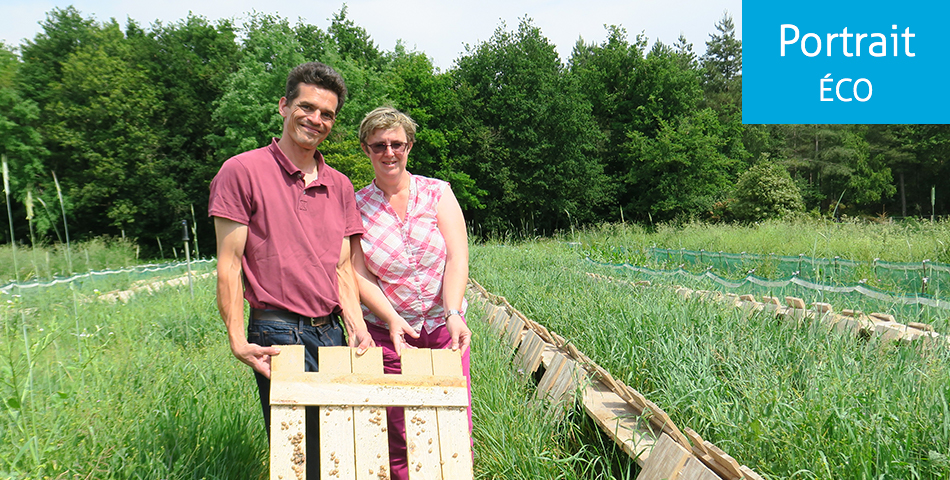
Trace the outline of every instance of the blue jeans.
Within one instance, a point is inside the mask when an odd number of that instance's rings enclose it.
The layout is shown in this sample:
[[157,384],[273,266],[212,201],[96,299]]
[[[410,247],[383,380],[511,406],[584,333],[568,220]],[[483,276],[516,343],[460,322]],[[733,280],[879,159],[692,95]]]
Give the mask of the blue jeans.
[[[305,345],[305,371],[318,372],[318,346],[344,346],[343,330],[338,316],[333,314],[329,323],[316,327],[279,321],[250,320],[248,328],[248,342],[262,346],[285,345]],[[307,434],[306,449],[307,478],[319,479],[319,419],[317,407],[306,407],[306,430]],[[270,380],[255,371],[261,404],[267,433],[270,439]]]

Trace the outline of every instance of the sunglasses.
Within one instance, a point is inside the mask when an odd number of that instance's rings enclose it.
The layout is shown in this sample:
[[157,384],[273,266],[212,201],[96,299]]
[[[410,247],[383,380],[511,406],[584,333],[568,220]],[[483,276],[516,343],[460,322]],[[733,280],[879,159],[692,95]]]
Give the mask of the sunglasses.
[[376,154],[382,154],[386,152],[387,148],[391,148],[394,154],[401,154],[405,152],[409,144],[401,142],[394,142],[389,144],[381,143],[369,144],[368,147]]

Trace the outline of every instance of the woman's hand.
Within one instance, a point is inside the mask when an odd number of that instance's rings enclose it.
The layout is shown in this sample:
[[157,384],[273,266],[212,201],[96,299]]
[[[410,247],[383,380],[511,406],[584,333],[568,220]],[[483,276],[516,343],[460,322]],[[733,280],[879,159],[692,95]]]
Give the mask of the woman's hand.
[[446,327],[451,337],[452,341],[451,346],[452,350],[459,350],[464,354],[469,347],[472,334],[463,317],[458,314],[451,314],[446,319]]
[[406,342],[405,337],[407,335],[413,338],[419,338],[419,334],[403,319],[397,316],[397,319],[390,321],[389,325],[390,337],[395,349],[397,356],[401,357],[402,350],[408,348],[416,348]]

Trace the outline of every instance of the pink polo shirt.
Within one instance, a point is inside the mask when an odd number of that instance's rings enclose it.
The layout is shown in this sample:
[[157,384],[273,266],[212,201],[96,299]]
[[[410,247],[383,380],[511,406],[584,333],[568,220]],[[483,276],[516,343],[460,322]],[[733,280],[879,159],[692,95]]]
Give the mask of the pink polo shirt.
[[252,308],[286,310],[306,316],[321,316],[341,311],[336,272],[344,237],[365,233],[355,201],[354,188],[346,176],[326,164],[321,154],[317,151],[318,179],[305,187],[302,172],[282,153],[275,138],[271,145],[237,155],[224,163],[210,185],[209,216],[226,218],[248,226],[248,234],[242,264],[246,299]]

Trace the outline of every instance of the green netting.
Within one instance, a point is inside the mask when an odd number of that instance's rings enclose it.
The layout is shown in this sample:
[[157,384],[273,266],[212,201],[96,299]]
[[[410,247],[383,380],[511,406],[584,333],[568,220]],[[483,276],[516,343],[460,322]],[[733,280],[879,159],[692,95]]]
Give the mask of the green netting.
[[627,263],[610,263],[598,262],[587,257],[586,261],[589,267],[598,272],[631,280],[649,280],[655,283],[682,285],[693,289],[712,290],[741,295],[751,294],[761,301],[762,295],[783,298],[788,296],[802,298],[809,304],[817,302],[829,303],[838,311],[846,309],[894,314],[902,323],[916,321],[938,325],[942,328],[947,328],[947,313],[950,309],[950,301],[929,295],[896,293],[878,290],[861,283],[845,284],[828,284],[807,280],[797,276],[790,276],[778,279],[770,279],[750,274],[736,280],[725,278],[707,270],[701,273],[694,273],[681,268],[662,270],[631,265]]
[[867,284],[875,286],[878,290],[894,292],[905,295],[921,294],[938,296],[950,288],[950,265],[925,260],[918,263],[901,263],[876,260],[872,262],[860,262],[839,258],[815,258],[804,255],[790,256],[698,251],[650,248],[644,251],[648,262],[667,267],[682,267],[692,271],[710,270],[726,277],[736,278],[754,274],[763,278],[788,278],[793,277],[821,284],[834,285]]
[[[126,288],[130,285],[160,278],[166,278],[187,275],[189,267],[187,261],[162,264],[151,264],[113,270],[93,271],[68,277],[56,278],[48,282],[12,283],[0,287],[0,293],[7,294],[15,293],[20,294],[40,293],[53,289],[71,287],[80,291],[92,292],[97,290],[103,292],[121,288]],[[209,271],[217,260],[209,260],[193,260],[189,266],[194,271]]]

